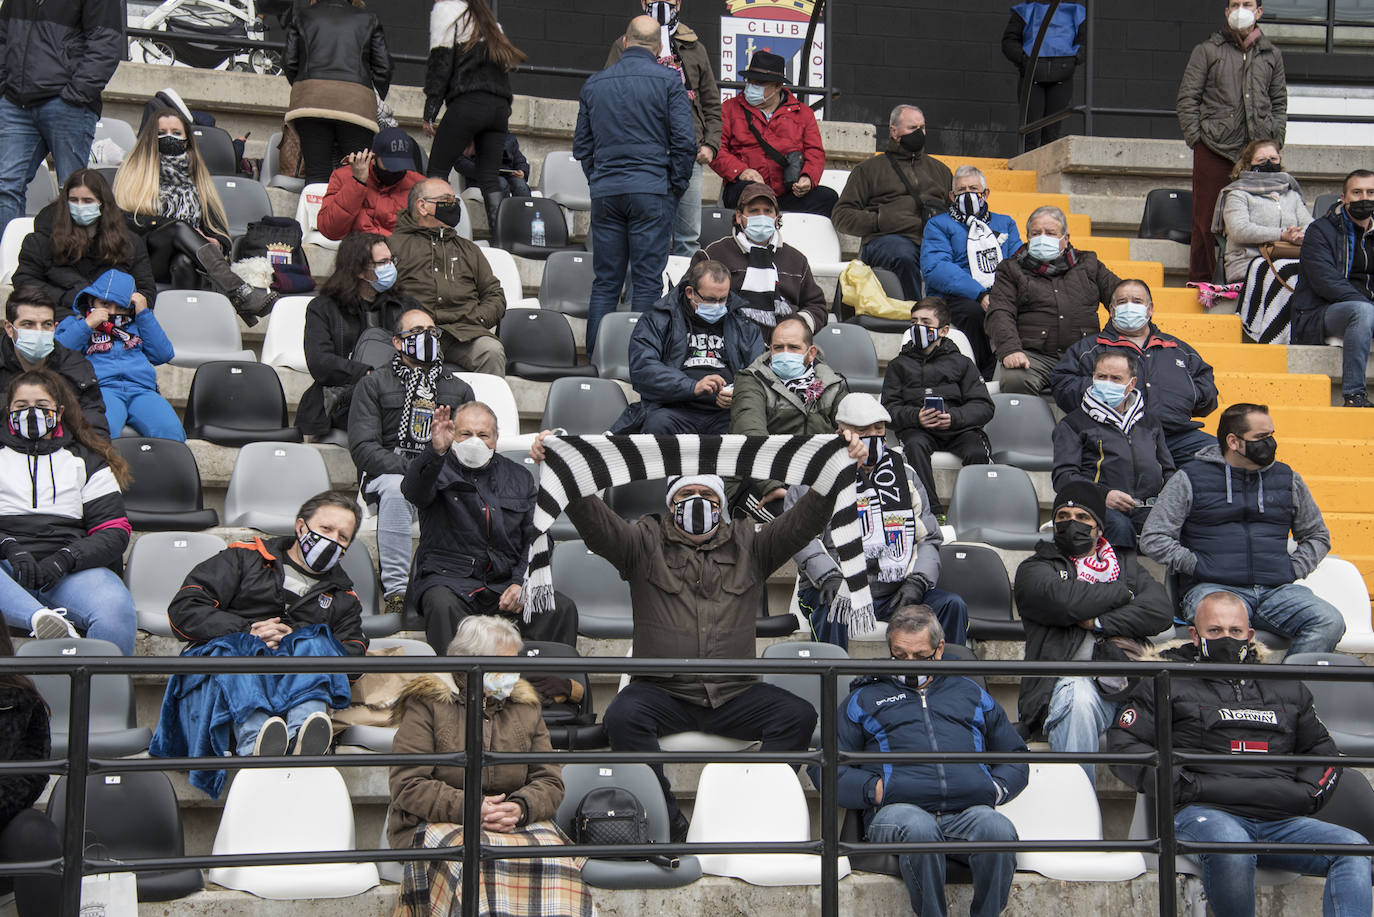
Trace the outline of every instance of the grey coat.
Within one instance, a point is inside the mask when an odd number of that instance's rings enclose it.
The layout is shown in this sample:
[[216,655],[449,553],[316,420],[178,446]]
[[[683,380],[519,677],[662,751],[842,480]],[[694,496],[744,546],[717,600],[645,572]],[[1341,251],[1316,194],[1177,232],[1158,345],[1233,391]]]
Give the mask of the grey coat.
[[1249,262],[1259,256],[1258,244],[1279,241],[1284,228],[1295,225],[1305,229],[1314,220],[1299,192],[1289,191],[1264,195],[1232,190],[1224,194],[1223,215],[1226,235],[1225,266],[1226,278],[1229,283],[1244,282]]
[[1177,94],[1177,116],[1183,138],[1190,148],[1201,142],[1217,154],[1233,161],[1237,159],[1246,143],[1253,139],[1269,138],[1282,145],[1285,138],[1288,100],[1285,71],[1281,53],[1263,34],[1248,51],[1243,51],[1228,30],[1221,30],[1194,47]]

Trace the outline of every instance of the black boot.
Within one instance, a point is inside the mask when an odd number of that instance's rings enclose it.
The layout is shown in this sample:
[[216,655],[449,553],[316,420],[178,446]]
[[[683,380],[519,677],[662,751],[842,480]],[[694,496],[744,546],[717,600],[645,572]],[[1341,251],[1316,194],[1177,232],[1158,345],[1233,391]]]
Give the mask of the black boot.
[[483,197],[492,247],[502,247],[497,231],[499,208],[506,195],[499,191],[484,192]]
[[215,287],[229,298],[235,310],[250,328],[257,323],[258,318],[270,312],[277,298],[276,292],[255,288],[234,273],[217,243],[207,243],[196,251],[197,259]]

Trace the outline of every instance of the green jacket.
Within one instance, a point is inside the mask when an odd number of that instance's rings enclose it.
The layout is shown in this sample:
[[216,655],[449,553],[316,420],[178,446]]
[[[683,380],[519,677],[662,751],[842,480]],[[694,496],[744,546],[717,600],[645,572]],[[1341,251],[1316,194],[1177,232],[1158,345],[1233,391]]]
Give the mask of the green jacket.
[[1238,158],[1244,146],[1252,139],[1273,139],[1282,147],[1286,133],[1287,97],[1286,77],[1281,53],[1263,34],[1249,50],[1242,50],[1229,29],[1215,33],[1193,49],[1178,91],[1177,116],[1183,138],[1191,149],[1200,141],[1217,154],[1233,161]]
[[[729,430],[731,434],[756,435],[797,435],[834,433],[837,428],[835,417],[839,402],[849,393],[847,381],[818,357],[815,363],[816,378],[824,385],[820,396],[809,406],[795,395],[773,371],[770,365],[770,354],[765,353],[736,375]],[[760,492],[765,493],[787,486],[778,480],[761,481]]]
[[408,210],[398,215],[395,233],[387,240],[398,270],[398,284],[406,294],[436,313],[436,324],[444,332],[442,342],[446,346],[453,341],[465,343],[482,336],[494,336],[492,331],[507,310],[501,286],[479,248],[447,227],[431,228],[418,226]]

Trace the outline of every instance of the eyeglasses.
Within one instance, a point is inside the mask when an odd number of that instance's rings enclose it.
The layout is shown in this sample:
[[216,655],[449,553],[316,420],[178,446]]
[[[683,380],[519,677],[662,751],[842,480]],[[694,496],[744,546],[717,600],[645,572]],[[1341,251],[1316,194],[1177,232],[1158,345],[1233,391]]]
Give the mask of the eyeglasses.
[[389,257],[385,259],[372,261],[373,267],[378,267],[390,265],[394,265],[395,261],[394,257]]
[[914,662],[927,662],[934,661],[937,653],[933,650],[930,654],[923,656],[918,656],[914,655],[908,656],[899,656],[891,653],[890,658],[895,661]]
[[457,203],[455,197],[448,197],[446,198],[423,198],[427,202],[439,206],[451,206]]

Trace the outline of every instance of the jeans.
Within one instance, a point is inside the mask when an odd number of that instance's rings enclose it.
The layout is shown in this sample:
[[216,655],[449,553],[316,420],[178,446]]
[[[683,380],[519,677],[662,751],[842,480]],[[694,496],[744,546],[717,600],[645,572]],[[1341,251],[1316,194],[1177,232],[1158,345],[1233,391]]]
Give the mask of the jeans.
[[297,118],[293,122],[300,139],[300,149],[304,164],[304,179],[307,184],[328,182],[334,170],[340,167],[345,156],[355,152],[370,151],[375,131],[345,121],[321,117]]
[[498,178],[511,111],[510,100],[492,93],[475,91],[463,93],[450,101],[436,129],[427,170],[428,176],[448,180],[457,159],[471,143],[475,146],[473,158],[476,163],[476,184],[484,194],[501,191]]
[[1365,299],[1332,303],[1323,312],[1323,328],[1326,336],[1342,336],[1342,394],[1347,397],[1365,392],[1367,367],[1371,343],[1374,338],[1374,305]]
[[377,535],[380,574],[384,597],[405,592],[410,573],[412,542],[412,528],[417,512],[402,494],[400,487],[403,474],[384,474],[368,479],[365,492],[379,497]]
[[647,311],[662,295],[664,273],[670,248],[673,219],[677,204],[672,194],[629,193],[591,197],[591,229],[594,278],[590,297],[586,337],[586,351],[592,353],[599,324],[603,316],[616,310],[620,292],[628,269],[632,279],[632,309],[639,314]]
[[0,158],[0,234],[11,219],[23,216],[26,208],[26,188],[44,157],[51,153],[55,162],[59,187],[72,173],[87,166],[97,118],[96,112],[82,106],[71,105],[56,96],[32,108],[23,108],[0,96],[0,136],[5,137],[5,155]]
[[[934,814],[912,804],[895,803],[881,806],[866,828],[866,841],[873,843],[909,843],[952,841],[948,852],[957,852],[957,841],[1016,841],[1018,837],[1014,826],[1008,818],[987,806],[974,806],[959,812]],[[900,872],[907,888],[913,910],[921,917],[943,917],[948,912],[945,891],[945,852],[899,855]],[[973,897],[970,909],[971,917],[996,917],[1007,905],[1016,863],[1015,852],[974,853],[968,857],[973,879]]]
[[[1118,703],[1103,698],[1091,677],[1061,677],[1054,687],[1046,716],[1044,730],[1052,750],[1058,752],[1098,752],[1100,745],[1100,737],[1115,719]],[[1095,765],[1086,762],[1083,767],[1091,781],[1095,782]]]
[[136,631],[136,616],[132,597],[121,579],[108,568],[96,567],[70,573],[45,592],[24,589],[12,577],[12,569],[8,561],[0,561],[0,609],[8,626],[30,632],[32,614],[43,608],[65,608],[68,620],[89,638],[106,640],[116,645],[124,656],[133,656]]
[[991,380],[996,364],[992,348],[985,329],[985,312],[979,300],[953,295],[943,295],[951,313],[951,324],[965,335],[972,351],[974,363],[985,380]]
[[[778,196],[778,212],[810,213],[830,217],[833,209],[838,200],[838,194],[828,186],[816,185],[804,195],[796,196],[789,189]],[[741,181],[729,181],[723,183],[719,204],[724,208],[731,210],[736,209],[739,197],[751,182]]]
[[[1323,917],[1367,917],[1371,912],[1370,860],[1367,856],[1291,853],[1277,854],[1235,854],[1207,853],[1193,854],[1202,866],[1202,882],[1214,917],[1253,917],[1255,910],[1254,880],[1257,866],[1326,877],[1322,909]],[[1366,839],[1352,830],[1305,817],[1263,820],[1242,817],[1200,805],[1188,805],[1174,814],[1177,839],[1201,843],[1258,842],[1315,844],[1364,843]]]
[[1249,613],[1251,626],[1292,638],[1289,654],[1309,652],[1332,652],[1346,631],[1345,622],[1339,610],[1313,593],[1305,586],[1294,584],[1275,586],[1237,586],[1212,583],[1200,583],[1189,590],[1183,598],[1182,611],[1187,621],[1194,621],[1197,605],[1210,592],[1223,591],[1236,595],[1244,602]]
[[[249,756],[253,754],[256,738],[265,723],[270,717],[280,715],[276,712],[265,710],[257,710],[235,725],[235,753],[239,756]],[[284,714],[289,740],[294,740],[305,720],[314,712],[326,712],[325,702],[318,700],[309,700],[288,709]]]
[[1110,544],[1117,549],[1134,549],[1136,545],[1136,537],[1143,528],[1151,507],[1137,507],[1128,513],[1113,509],[1106,510],[1105,534]]
[[[930,588],[921,601],[934,611],[943,631],[946,643],[965,645],[967,640],[968,620],[967,604],[958,594],[938,588]],[[798,605],[810,619],[813,638],[817,641],[832,643],[848,650],[848,629],[837,620],[828,621],[829,605],[820,605],[818,589],[804,584],[798,591]],[[873,594],[875,618],[880,621],[887,621],[893,612],[897,590],[893,589],[885,595]]]
[[862,246],[858,259],[870,267],[887,269],[900,280],[904,299],[915,300],[920,298],[923,284],[920,266],[920,244],[902,235],[887,234],[874,237]]
[[527,180],[513,175],[499,175],[498,182],[501,192],[514,197],[531,197],[531,190]]
[[1194,429],[1166,434],[1165,438],[1166,444],[1170,451],[1176,467],[1180,467],[1193,459],[1197,452],[1204,448],[1217,443],[1216,437],[1199,429]]
[[645,411],[640,432],[644,434],[671,435],[723,435],[729,432],[730,410],[688,404],[684,405],[655,405]]
[[692,170],[690,180],[679,201],[672,223],[672,241],[671,254],[690,258],[700,247],[702,164],[695,163]]
[[140,436],[161,438],[184,442],[186,438],[183,426],[169,402],[155,390],[107,383],[101,386],[106,409],[106,416],[112,438],[118,438],[126,423],[134,428]]

